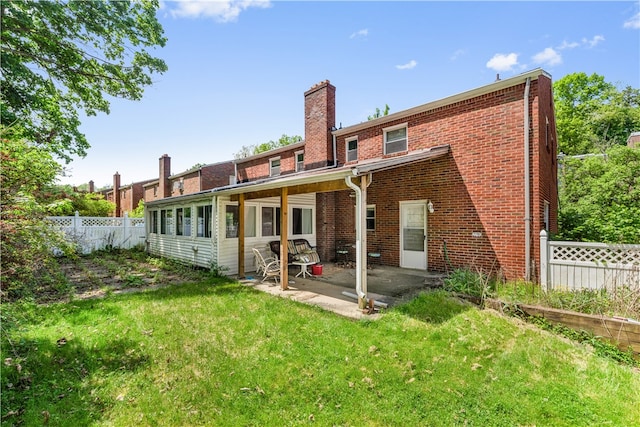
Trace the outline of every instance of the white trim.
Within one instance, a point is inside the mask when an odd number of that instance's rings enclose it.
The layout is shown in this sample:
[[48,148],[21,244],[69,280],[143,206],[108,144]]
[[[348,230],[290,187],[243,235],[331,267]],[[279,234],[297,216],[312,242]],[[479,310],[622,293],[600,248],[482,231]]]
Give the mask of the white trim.
[[[406,122],[404,123],[388,127],[382,129],[383,133],[383,151],[384,155],[391,154],[406,152],[408,151],[408,140],[409,136],[408,127],[408,123]],[[388,133],[397,130],[405,128],[405,146],[403,150],[394,151],[391,153],[387,153],[387,147],[389,143],[387,139]],[[395,142],[397,141],[392,141]]]
[[[273,157],[269,159],[269,176],[271,177],[280,176],[281,172],[281,158],[282,157],[278,156],[277,157]],[[278,162],[277,173],[274,174],[274,169],[273,162],[277,160]]]
[[428,270],[428,217],[427,200],[406,200],[399,202],[399,260],[401,268],[412,268],[406,266],[405,261],[403,258],[403,216],[403,206],[410,205],[422,205],[424,210],[424,235],[426,236],[424,240],[424,271]]
[[[346,138],[345,141],[345,162],[351,162],[358,161],[358,137],[357,135],[355,136]],[[356,149],[354,150],[349,150],[349,143],[355,141],[356,143]],[[353,159],[349,159],[349,153],[355,151],[355,158]]]
[[[304,150],[299,150],[294,152],[295,171],[298,172],[304,171]],[[301,164],[302,162],[302,166],[300,168],[299,165],[298,157],[300,154],[302,154],[303,158]]]

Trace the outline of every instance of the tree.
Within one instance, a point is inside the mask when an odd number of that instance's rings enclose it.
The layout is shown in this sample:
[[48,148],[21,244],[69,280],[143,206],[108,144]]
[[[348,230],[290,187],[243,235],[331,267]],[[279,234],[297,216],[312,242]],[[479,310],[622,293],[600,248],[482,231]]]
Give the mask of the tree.
[[390,108],[389,108],[388,104],[385,104],[385,107],[383,111],[376,107],[376,111],[373,115],[369,116],[368,117],[368,121],[370,121],[379,118],[383,116],[387,116],[389,113]]
[[640,149],[616,145],[607,150],[605,155],[594,155],[583,158],[566,158],[561,161],[560,185],[559,238],[567,240],[590,241],[600,241],[616,243],[640,243]]
[[302,141],[302,137],[297,135],[291,136],[284,134],[276,141],[271,140],[267,142],[261,144],[255,145],[243,146],[240,151],[236,152],[234,155],[234,159],[240,159],[248,157],[268,151],[274,149],[282,147],[296,143]]
[[152,84],[151,74],[167,71],[165,62],[150,55],[146,49],[166,45],[163,30],[156,17],[157,0],[122,1],[17,1],[3,1],[0,5],[1,46],[0,59],[1,74],[0,105],[1,120],[3,124],[19,123],[23,128],[23,137],[27,140],[39,144],[68,162],[73,154],[84,156],[90,144],[80,130],[79,110],[90,116],[100,112],[109,113],[109,103],[105,95],[134,100],[141,99],[144,87]]
[[137,206],[134,210],[130,212],[128,216],[131,218],[143,218],[144,216],[144,200],[142,199],[141,198]]
[[640,90],[628,86],[620,90],[613,84],[606,82],[603,76],[595,74],[588,76],[584,73],[572,73],[555,82],[553,86],[559,151],[568,155],[573,155],[606,151],[607,147],[617,144],[624,145],[628,137],[631,133],[640,129]]
[[45,222],[45,210],[40,201],[39,196],[46,187],[51,185],[61,170],[60,166],[45,148],[28,143],[23,137],[20,129],[0,127],[0,202],[2,206],[2,215],[0,219],[0,241],[2,256],[0,266],[1,286],[0,299],[13,299],[32,295],[35,288],[45,286],[55,269],[52,248],[67,251],[71,250],[62,236]]

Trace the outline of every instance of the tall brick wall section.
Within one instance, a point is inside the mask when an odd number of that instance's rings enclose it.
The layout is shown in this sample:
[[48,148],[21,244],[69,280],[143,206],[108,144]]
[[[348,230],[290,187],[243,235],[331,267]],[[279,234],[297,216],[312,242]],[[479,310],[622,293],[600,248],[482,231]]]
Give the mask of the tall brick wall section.
[[336,232],[339,227],[336,227],[336,206],[340,206],[336,201],[336,192],[329,192],[325,193],[316,193],[316,242],[317,250],[321,260],[334,261],[336,252]]
[[[471,266],[500,272],[509,278],[525,277],[524,244],[524,105],[524,83],[510,88],[425,112],[357,132],[359,159],[383,157],[382,127],[408,122],[409,151],[445,144],[450,144],[450,153],[444,157],[373,174],[373,181],[368,190],[368,204],[376,204],[376,231],[368,233],[368,248],[381,247],[382,263],[399,266],[399,237],[400,201],[431,200],[436,211],[428,216],[428,269],[444,270],[450,267],[445,258],[445,249],[452,267]],[[557,206],[555,180],[555,167],[548,167],[555,155],[554,147],[542,154],[531,148],[532,208],[532,260],[539,254],[538,232],[541,226],[542,198],[549,197],[553,214],[551,227],[555,227]],[[531,147],[539,147],[540,117],[544,110],[552,117],[550,81],[542,77],[532,81],[530,91]],[[354,236],[353,199],[348,200],[348,192],[336,193],[336,238]],[[344,140],[352,135],[340,136],[338,141],[339,159],[345,159]],[[540,97],[540,85],[545,94]]]
[[229,185],[229,177],[234,175],[235,171],[234,163],[230,160],[229,162],[219,163],[202,167],[201,172],[201,190],[206,190]]
[[307,170],[326,166],[333,163],[333,142],[330,130],[335,124],[335,94],[336,88],[327,80],[315,85],[304,94],[305,100],[305,170]]
[[121,199],[119,195],[120,184],[121,178],[118,172],[116,172],[113,177],[113,201],[115,204],[114,217],[118,217],[121,216]]
[[143,198],[145,202],[149,202],[158,199],[158,195],[159,187],[157,181],[155,184],[149,185],[144,186],[144,193]]

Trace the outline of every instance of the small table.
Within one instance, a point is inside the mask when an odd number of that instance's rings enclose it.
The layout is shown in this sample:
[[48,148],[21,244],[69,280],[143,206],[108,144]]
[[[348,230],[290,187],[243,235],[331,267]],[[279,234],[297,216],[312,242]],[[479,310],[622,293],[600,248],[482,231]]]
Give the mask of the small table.
[[309,262],[295,261],[291,264],[300,266],[300,272],[294,277],[299,277],[301,274],[304,279],[308,276],[312,276],[310,272],[308,271],[307,266],[312,265],[317,263],[315,262]]

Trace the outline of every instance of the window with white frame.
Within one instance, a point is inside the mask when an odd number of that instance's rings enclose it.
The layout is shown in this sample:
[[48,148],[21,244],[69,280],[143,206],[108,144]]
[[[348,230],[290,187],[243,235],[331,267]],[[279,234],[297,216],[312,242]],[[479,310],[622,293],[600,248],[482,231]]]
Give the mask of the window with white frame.
[[158,234],[158,211],[151,211],[150,214],[150,233]]
[[185,208],[176,208],[176,235],[191,236],[191,210],[190,206]]
[[408,147],[407,140],[407,123],[383,129],[384,135],[384,154],[390,154],[405,151],[407,151]]
[[298,208],[294,207],[292,210],[292,234],[296,235],[313,234],[313,208]]
[[281,161],[280,157],[275,157],[277,158],[272,158],[269,160],[270,168],[270,176],[276,176],[280,175],[280,171]]
[[280,236],[280,231],[281,211],[279,207],[271,206],[261,206],[261,236]]
[[304,151],[297,151],[296,153],[295,151],[296,172],[303,171],[304,169]]
[[355,137],[346,140],[346,162],[355,161],[358,159],[358,139],[359,138]]
[[375,205],[367,205],[366,212],[366,227],[367,231],[375,231],[376,216],[376,212]]
[[550,204],[549,202],[545,200],[544,203],[544,210],[543,214],[544,226],[545,231],[549,232],[550,211]]
[[245,210],[244,237],[256,237],[256,216],[257,206],[245,205]]
[[173,210],[169,209],[164,209],[160,211],[160,234],[173,235]]
[[226,205],[225,212],[226,236],[228,238],[238,238],[239,211],[239,207],[236,205]]
[[211,238],[212,232],[212,205],[206,205],[202,206],[197,206],[197,237]]

